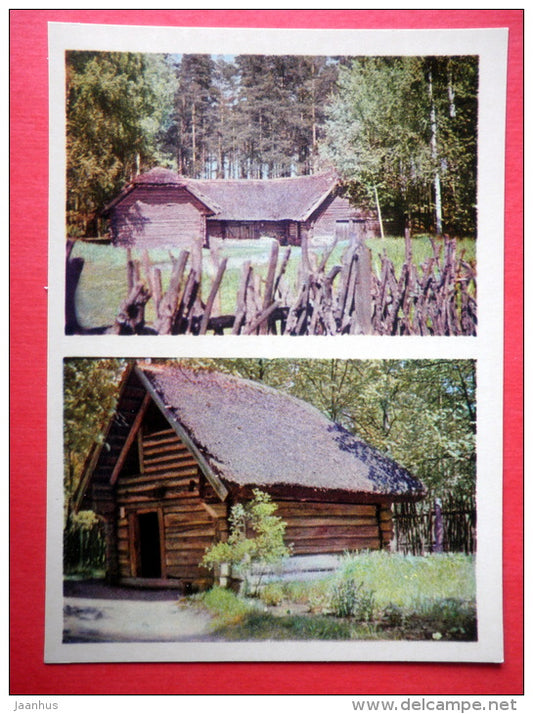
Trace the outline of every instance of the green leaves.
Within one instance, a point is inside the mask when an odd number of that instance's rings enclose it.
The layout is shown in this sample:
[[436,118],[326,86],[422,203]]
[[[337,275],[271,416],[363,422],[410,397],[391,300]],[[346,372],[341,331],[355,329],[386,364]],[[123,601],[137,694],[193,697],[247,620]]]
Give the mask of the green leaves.
[[[265,383],[309,402],[329,417],[394,459],[422,480],[431,492],[431,497],[443,497],[449,493],[472,496],[476,492],[476,377],[475,360],[429,360],[213,359],[186,361],[201,368],[217,369]],[[103,440],[102,428],[115,403],[118,382],[125,363],[119,360],[72,359],[65,362],[65,446],[67,493],[75,486],[88,451],[94,440]],[[219,544],[220,550],[213,551],[214,562],[237,562],[259,558],[276,558],[285,552],[283,542],[284,524],[275,514],[275,505],[265,496],[258,494],[250,507],[238,504],[232,513],[232,551],[228,554],[226,544]],[[247,529],[254,531],[252,539]]]
[[348,184],[351,195],[361,197],[361,188],[365,189],[369,205],[374,205],[372,193],[376,186],[386,217],[401,222],[406,212],[420,228],[429,229],[435,218],[435,176],[439,175],[446,230],[474,234],[476,226],[475,214],[477,139],[477,60],[472,57],[367,57],[354,59],[351,64],[341,67],[338,84],[339,90],[330,103],[326,134],[322,149],[324,156],[331,160]]
[[124,365],[124,361],[113,359],[67,359],[64,363],[64,443],[65,465],[65,488],[67,501],[76,489],[87,454],[94,441],[100,444],[104,442],[104,427],[116,404],[117,388]]
[[232,507],[230,517],[230,533],[227,541],[218,543],[212,546],[207,550],[202,562],[205,567],[213,569],[223,564],[232,565],[236,573],[242,574],[245,580],[253,565],[274,565],[290,555],[290,549],[284,544],[284,537],[286,525],[280,517],[274,515],[277,507],[269,495],[255,488],[253,492],[253,499],[246,504],[240,503]]
[[435,496],[442,496],[451,491],[457,494],[473,494],[475,489],[476,423],[476,384],[475,363],[471,360],[280,360],[212,360],[210,366],[266,383],[311,403],[323,413],[397,461],[422,480]]
[[70,224],[80,226],[84,235],[90,230],[89,221],[93,220],[93,233],[95,214],[146,164],[150,165],[155,153],[155,142],[160,123],[164,122],[168,110],[169,96],[161,87],[161,81],[168,77],[168,68],[163,57],[119,52],[81,52],[71,51],[66,54],[67,78],[67,207]]

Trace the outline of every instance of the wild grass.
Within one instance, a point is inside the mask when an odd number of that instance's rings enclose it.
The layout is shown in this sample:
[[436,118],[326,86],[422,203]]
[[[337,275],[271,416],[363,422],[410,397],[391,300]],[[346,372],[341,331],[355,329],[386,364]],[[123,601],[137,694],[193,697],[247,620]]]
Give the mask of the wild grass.
[[217,629],[217,636],[223,637],[230,640],[303,640],[317,639],[326,640],[343,640],[352,639],[354,635],[354,629],[352,623],[323,616],[309,617],[298,615],[275,616],[268,612],[254,612],[246,615],[241,622],[231,626],[223,625]]
[[215,587],[199,596],[193,596],[193,599],[199,602],[217,618],[217,626],[222,627],[231,626],[242,622],[245,617],[250,614],[258,611],[259,604],[239,597],[230,590],[219,587]]
[[[230,591],[216,588],[195,598],[213,614],[215,634],[226,639],[340,639],[475,640],[477,635],[475,595],[475,562],[472,556],[460,554],[436,554],[428,556],[404,556],[380,551],[345,556],[339,569],[334,575],[313,581],[275,581],[266,584],[257,599],[243,599]],[[356,593],[354,603],[349,599]]]
[[[71,256],[83,258],[85,262],[76,295],[76,307],[81,326],[87,329],[109,325],[114,322],[119,306],[127,295],[127,249],[105,244],[100,244],[77,241]],[[272,243],[272,239],[265,238],[260,240],[232,240],[213,242],[214,249],[220,258],[228,258],[228,263],[219,293],[220,298],[218,308],[220,314],[234,314],[243,265],[247,259],[251,261],[255,273],[261,281],[266,278]],[[366,243],[372,252],[373,270],[379,274],[381,268],[379,256],[385,251],[394,264],[397,276],[405,259],[405,243],[402,238],[389,237],[369,239]],[[167,288],[172,264],[169,249],[152,249],[148,251],[151,264],[160,268],[162,273],[163,289]],[[301,260],[301,248],[292,246],[290,250],[290,257],[284,277],[285,285],[294,293],[298,282],[298,273]],[[202,298],[206,299],[216,272],[210,250],[203,249],[203,262]],[[414,263],[419,265],[432,255],[433,250],[428,236],[416,236],[412,242]],[[469,262],[475,261],[475,240],[464,239],[457,244],[458,255],[464,251],[464,259]],[[328,261],[328,268],[340,262],[347,246],[347,242],[339,242]],[[322,257],[326,246],[315,246],[310,249],[311,259]],[[146,322],[151,323],[155,317],[153,301],[149,301],[146,310]],[[134,259],[141,259],[141,251],[133,248],[132,255]],[[280,258],[288,248],[280,247]],[[173,250],[176,257],[180,250]]]
[[376,604],[381,607],[391,603],[401,607],[415,607],[421,602],[433,599],[446,599],[451,598],[474,599],[476,591],[474,562],[472,556],[459,553],[447,553],[424,556],[407,556],[379,551],[345,556],[340,573],[345,577],[352,577],[375,593]]

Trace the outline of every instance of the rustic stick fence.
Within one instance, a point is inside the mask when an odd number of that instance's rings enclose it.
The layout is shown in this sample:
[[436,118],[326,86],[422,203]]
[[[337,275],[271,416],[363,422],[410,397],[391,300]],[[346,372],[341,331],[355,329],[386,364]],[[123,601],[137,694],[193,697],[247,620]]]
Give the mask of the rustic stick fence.
[[395,273],[394,266],[385,250],[381,257],[381,275],[372,274],[373,326],[376,334],[389,335],[430,335],[475,335],[477,323],[477,307],[475,297],[476,277],[474,267],[464,260],[464,254],[457,255],[455,240],[445,237],[441,243],[431,239],[433,255],[417,268],[413,261],[411,236],[406,230],[405,241],[405,260],[398,278]]
[[437,498],[434,502],[402,503],[395,504],[393,510],[394,534],[394,548],[400,553],[419,555],[432,552],[463,552],[469,554],[476,552],[476,509],[475,500],[470,497],[448,496],[441,500]]
[[[218,315],[221,286],[227,266],[227,259],[220,260],[215,251],[211,256],[217,268],[205,303],[202,299],[202,250],[200,242],[194,242],[190,250],[182,250],[177,258],[170,252],[172,267],[168,289],[163,293],[160,269],[151,265],[148,253],[144,252],[141,260],[134,260],[129,250],[127,264],[127,294],[118,311],[114,325],[105,331],[115,334],[214,334],[342,335],[347,334],[410,335],[475,335],[476,329],[475,270],[462,256],[457,256],[455,240],[444,237],[442,242],[432,241],[433,255],[420,266],[414,264],[410,234],[405,232],[405,260],[398,278],[392,262],[385,252],[380,256],[381,270],[379,276],[373,271],[370,251],[362,240],[354,236],[339,265],[327,267],[335,246],[335,242],[319,256],[310,253],[306,237],[302,238],[301,255],[296,289],[284,279],[292,248],[287,247],[281,258],[279,243],[272,243],[266,278],[261,278],[249,260],[243,264],[234,312],[228,315]],[[76,331],[77,322],[72,305],[75,288],[69,282],[69,275],[77,281],[81,268],[67,259],[67,323],[72,331]],[[157,317],[149,327],[145,321],[145,307],[152,298]]]

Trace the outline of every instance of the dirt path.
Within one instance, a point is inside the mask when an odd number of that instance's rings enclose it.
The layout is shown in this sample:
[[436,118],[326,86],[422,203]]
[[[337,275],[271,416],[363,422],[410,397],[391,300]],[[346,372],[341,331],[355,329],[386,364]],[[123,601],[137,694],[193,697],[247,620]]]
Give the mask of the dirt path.
[[97,642],[147,642],[202,641],[215,639],[210,632],[211,619],[208,614],[196,610],[184,601],[179,591],[171,590],[139,590],[131,588],[112,587],[95,581],[89,582],[66,582],[64,590],[64,643]]

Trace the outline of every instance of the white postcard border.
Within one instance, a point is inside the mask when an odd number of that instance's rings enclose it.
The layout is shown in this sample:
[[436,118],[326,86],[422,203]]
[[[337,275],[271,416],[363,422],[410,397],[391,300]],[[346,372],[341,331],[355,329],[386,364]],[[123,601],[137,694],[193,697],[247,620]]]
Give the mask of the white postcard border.
[[[45,658],[47,662],[203,661],[493,661],[503,661],[502,600],[502,466],[503,344],[504,174],[507,29],[437,30],[294,30],[145,27],[49,23],[50,108],[50,201],[48,397],[48,504],[46,636]],[[478,370],[478,535],[477,576],[479,639],[474,643],[425,642],[284,643],[142,643],[82,645],[62,643],[62,526],[63,512],[62,381],[63,358],[76,356],[100,357],[314,357],[419,359],[423,358],[476,359]],[[125,51],[211,53],[216,46],[218,54],[293,54],[454,55],[476,54],[480,56],[479,137],[478,307],[479,317],[477,338],[431,337],[340,337],[326,338],[268,337],[264,338],[224,337],[65,336],[64,331],[64,298],[65,276],[64,233],[65,180],[64,51],[68,49],[115,50]]]

